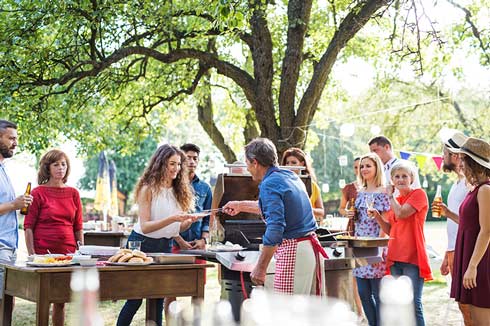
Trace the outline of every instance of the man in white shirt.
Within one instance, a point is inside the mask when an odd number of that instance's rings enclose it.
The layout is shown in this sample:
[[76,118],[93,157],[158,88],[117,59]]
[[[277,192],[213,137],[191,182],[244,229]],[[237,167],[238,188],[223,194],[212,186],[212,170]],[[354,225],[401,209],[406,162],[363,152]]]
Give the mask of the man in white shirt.
[[[402,159],[396,158],[392,150],[392,144],[390,140],[386,137],[381,135],[373,138],[368,142],[369,147],[371,152],[376,153],[380,158],[384,165],[384,170],[386,178],[387,184],[391,184],[391,169],[394,163]],[[418,168],[414,167],[414,179],[412,185],[413,188],[420,188],[420,184],[418,172]]]
[[[439,134],[444,145],[443,154],[444,152],[443,167],[443,171],[447,173],[454,172],[457,176],[457,181],[452,185],[448,195],[447,206],[441,203],[441,215],[447,217],[447,231],[448,243],[446,252],[442,263],[440,269],[442,275],[453,274],[453,268],[455,244],[458,230],[459,216],[459,207],[468,193],[465,177],[461,168],[461,160],[458,154],[460,148],[465,141],[467,137],[457,130],[442,129]],[[463,316],[465,326],[473,325],[472,324],[469,308],[467,304],[458,303]]]

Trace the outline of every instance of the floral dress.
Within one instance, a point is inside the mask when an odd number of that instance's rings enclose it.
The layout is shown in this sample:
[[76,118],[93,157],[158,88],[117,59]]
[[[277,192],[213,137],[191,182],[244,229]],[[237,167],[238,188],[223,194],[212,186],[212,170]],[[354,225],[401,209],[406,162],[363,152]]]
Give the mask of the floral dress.
[[[385,193],[374,193],[362,191],[358,193],[355,203],[357,214],[357,220],[355,223],[355,236],[372,237],[379,237],[381,229],[378,223],[374,217],[372,218],[367,215],[367,197],[373,196],[374,200],[374,208],[378,210],[381,213],[390,210],[389,199],[388,195]],[[355,277],[368,279],[381,278],[385,275],[386,268],[386,264],[383,260],[383,262],[368,265],[356,268],[352,271]],[[386,257],[386,248],[383,248],[383,257]]]

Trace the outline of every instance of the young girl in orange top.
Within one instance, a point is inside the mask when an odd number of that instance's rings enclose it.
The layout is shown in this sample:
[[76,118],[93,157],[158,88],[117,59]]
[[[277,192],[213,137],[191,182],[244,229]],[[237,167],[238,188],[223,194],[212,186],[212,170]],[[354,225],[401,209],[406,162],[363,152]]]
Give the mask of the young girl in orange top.
[[[391,236],[388,244],[387,267],[387,272],[395,276],[407,275],[411,280],[413,286],[415,315],[417,326],[425,326],[422,303],[422,293],[424,280],[432,280],[431,271],[426,251],[424,232],[424,225],[428,207],[428,201],[426,193],[421,188],[413,189],[412,184],[414,180],[412,166],[408,163],[402,161],[394,164],[391,171],[391,180],[393,184],[387,187],[387,193],[390,199],[391,212],[387,216],[387,221],[374,209],[373,213],[384,232]],[[393,194],[396,188],[399,192],[399,196],[395,198]]]

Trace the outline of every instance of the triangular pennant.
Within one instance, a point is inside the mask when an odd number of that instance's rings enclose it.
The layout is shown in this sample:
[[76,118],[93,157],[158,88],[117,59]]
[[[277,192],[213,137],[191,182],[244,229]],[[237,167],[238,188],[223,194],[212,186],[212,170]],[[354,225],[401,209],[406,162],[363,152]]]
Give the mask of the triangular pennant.
[[400,157],[405,160],[408,160],[411,155],[410,153],[402,151],[400,151]]
[[416,160],[420,170],[422,170],[425,165],[427,158],[427,156],[423,155],[416,155]]
[[440,170],[443,162],[443,157],[441,156],[433,156],[432,158],[438,170]]

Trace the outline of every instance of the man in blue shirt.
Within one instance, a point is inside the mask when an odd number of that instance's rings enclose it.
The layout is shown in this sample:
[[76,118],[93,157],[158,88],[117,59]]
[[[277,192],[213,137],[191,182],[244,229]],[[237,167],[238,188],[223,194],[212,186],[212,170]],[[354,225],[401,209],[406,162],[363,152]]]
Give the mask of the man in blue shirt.
[[[32,196],[28,195],[22,195],[16,198],[14,190],[10,180],[5,170],[4,160],[13,156],[17,145],[17,127],[14,123],[4,120],[0,120],[0,261],[7,262],[15,262],[16,258],[16,250],[18,246],[18,223],[16,214],[16,210],[26,207],[32,203]],[[0,301],[3,297],[4,275],[4,269],[0,268]]]
[[265,282],[266,270],[274,254],[276,259],[276,267],[274,279],[274,288],[277,292],[301,294],[324,293],[324,285],[322,287],[323,261],[320,255],[326,256],[314,232],[317,227],[305,186],[298,176],[291,171],[278,168],[278,158],[275,146],[269,139],[257,138],[246,145],[245,150],[247,169],[255,181],[259,181],[259,201],[230,201],[223,208],[226,214],[235,215],[241,212],[246,212],[260,214],[265,218],[266,230],[263,236],[263,247],[258,261],[250,276],[253,283],[262,286]]
[[[181,146],[180,148],[185,154],[187,158],[186,163],[189,175],[188,176],[194,190],[195,202],[195,212],[199,212],[211,209],[212,197],[211,187],[205,182],[199,179],[196,172],[199,162],[200,148],[194,144],[188,143]],[[180,249],[204,249],[209,235],[209,224],[210,218],[209,215],[196,221],[187,229],[181,232],[179,236],[175,237],[174,239]]]

